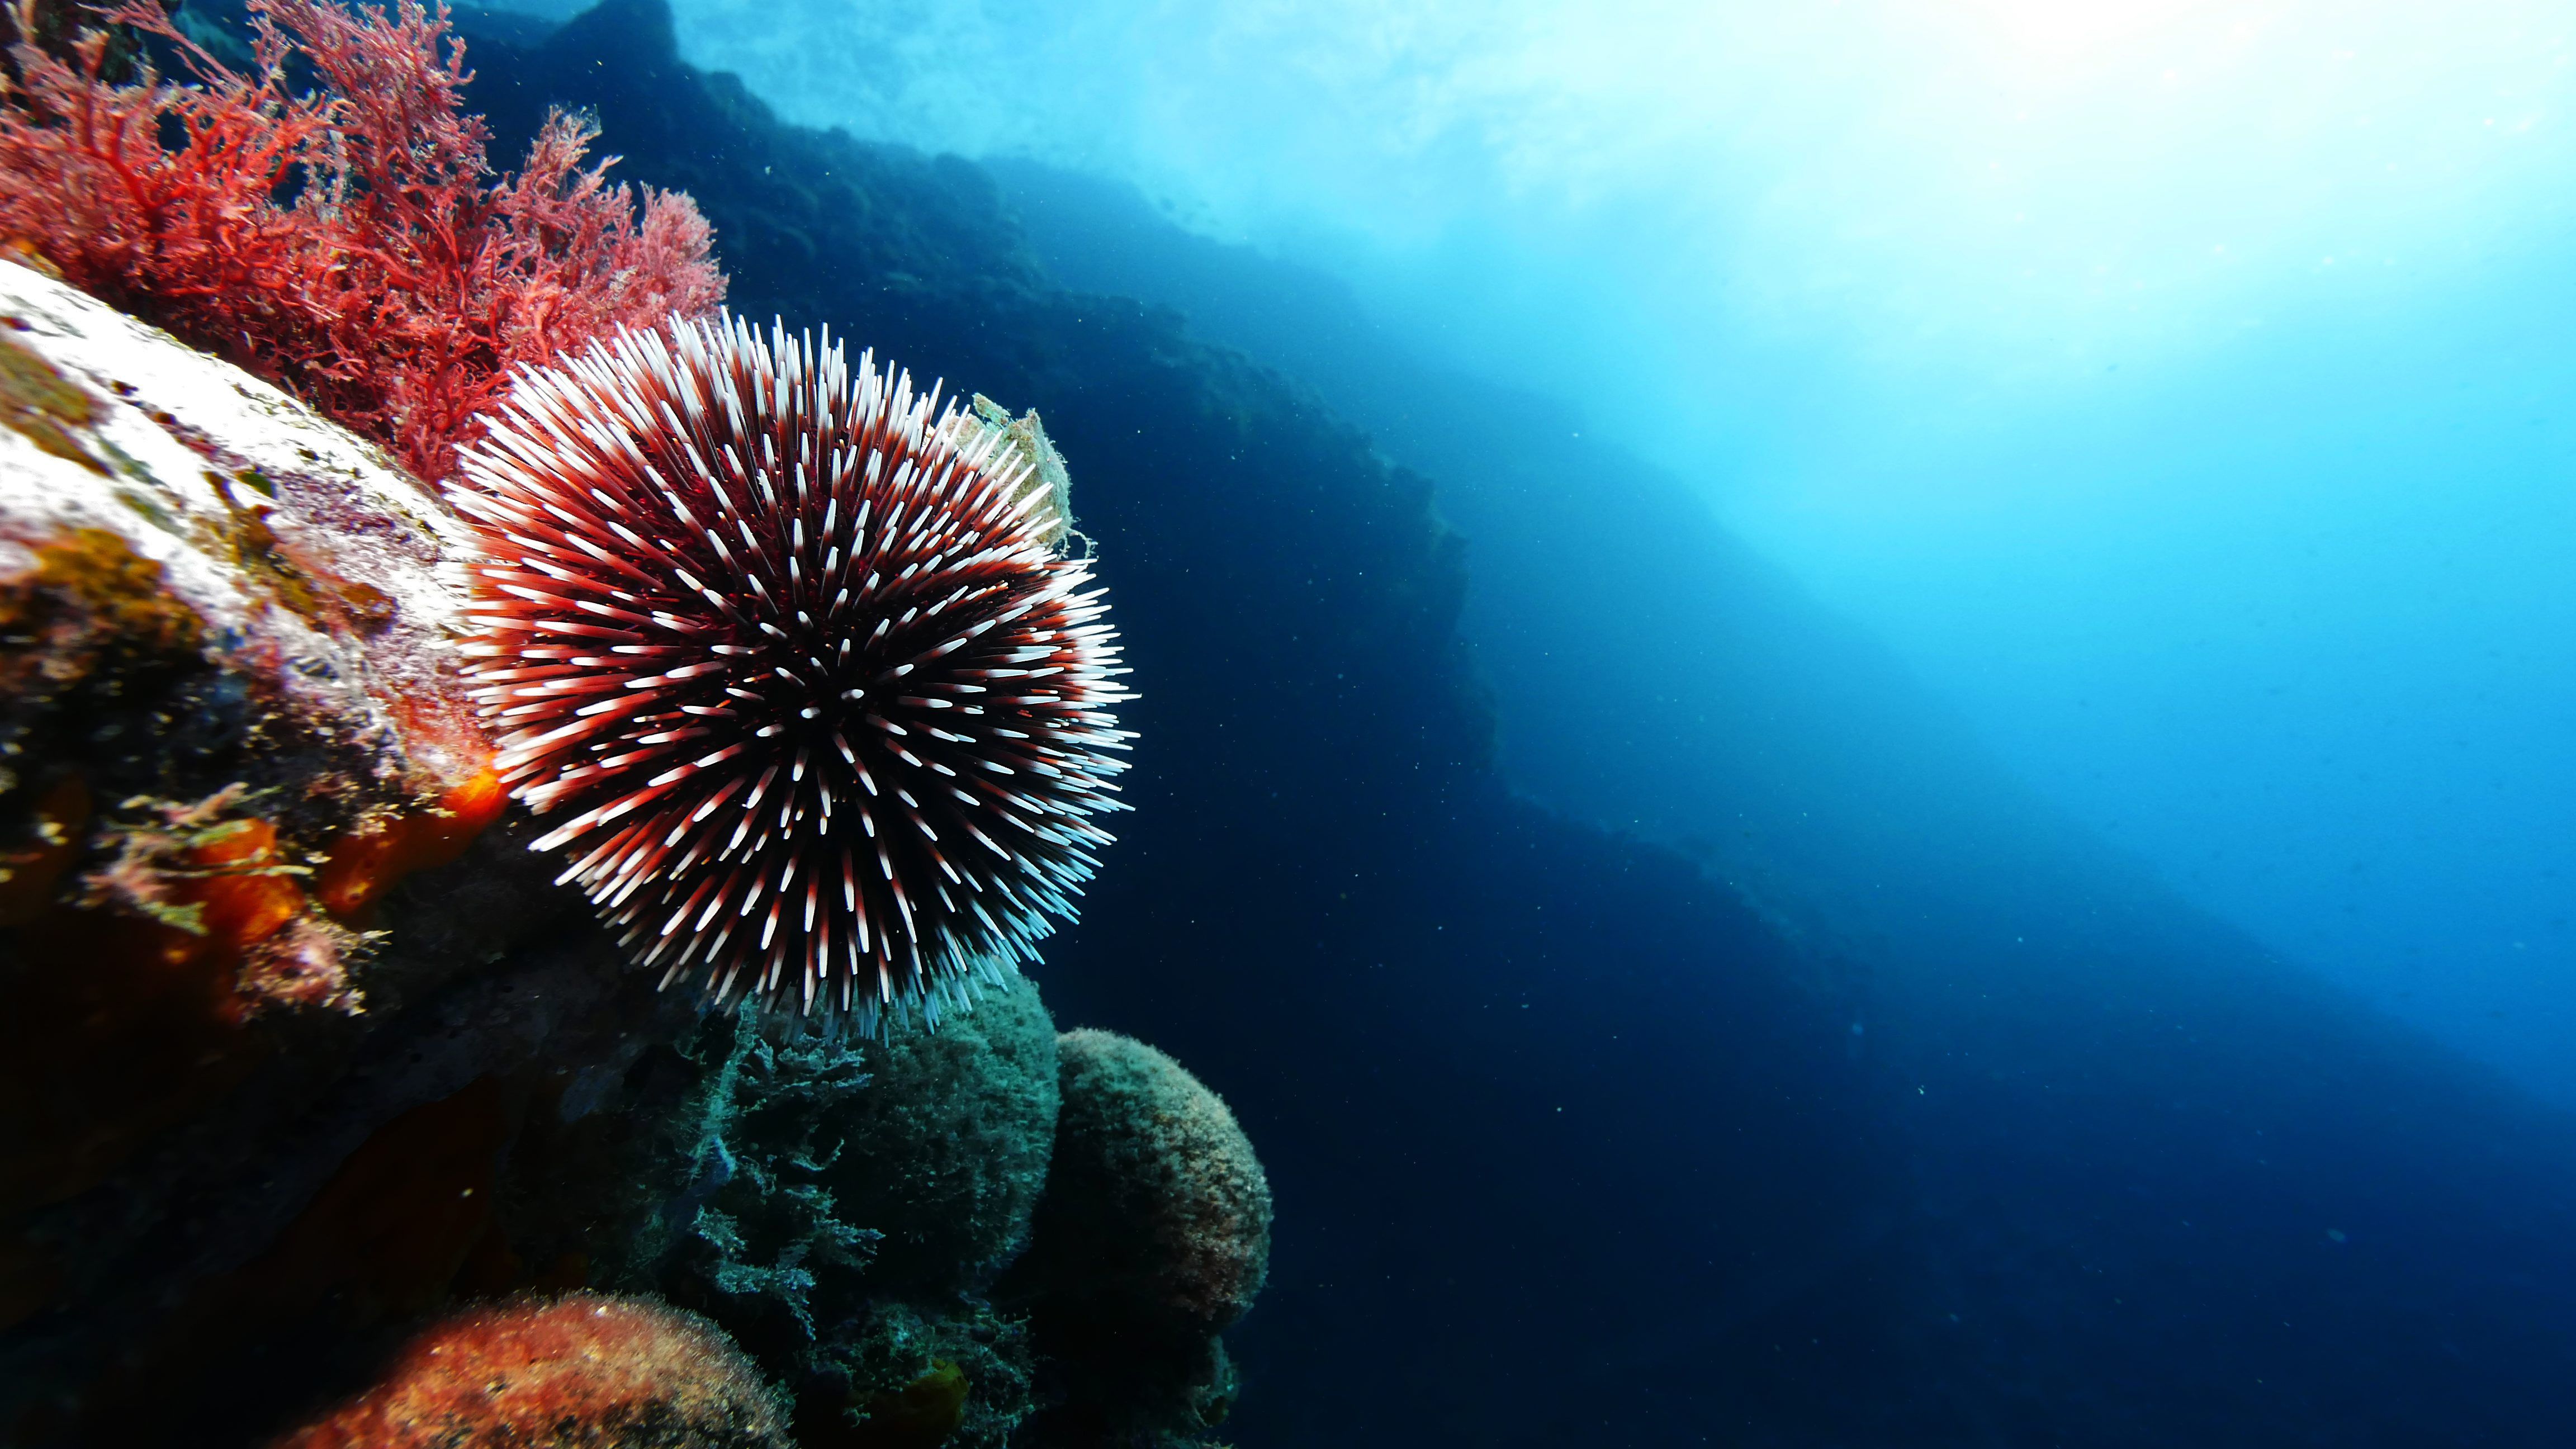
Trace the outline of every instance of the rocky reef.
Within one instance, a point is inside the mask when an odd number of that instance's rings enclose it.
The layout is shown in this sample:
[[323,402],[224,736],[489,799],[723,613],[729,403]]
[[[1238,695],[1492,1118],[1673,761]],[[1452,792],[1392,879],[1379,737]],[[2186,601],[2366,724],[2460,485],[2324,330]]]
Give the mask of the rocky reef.
[[[119,1268],[48,1300],[0,1339],[11,1415],[32,1442],[252,1441],[359,1395],[418,1325],[463,1302],[589,1289],[657,1298],[716,1321],[779,1385],[801,1379],[790,1412],[799,1441],[1095,1442],[1236,1410],[1217,1433],[1256,1442],[1333,1441],[1359,1423],[1410,1443],[1579,1434],[1638,1369],[1812,1405],[1848,1402],[1852,1359],[1831,1349],[1783,1367],[1769,1345],[1811,1343],[1800,1300],[1773,1282],[1853,1283],[1880,1271],[1891,1175],[1875,1166],[1845,1019],[1783,983],[1806,966],[1733,895],[1674,859],[1563,824],[1511,797],[1485,769],[1493,728],[1456,627],[1466,547],[1432,507],[1432,489],[1299,384],[1191,336],[1176,313],[1056,286],[980,167],[779,123],[734,80],[683,65],[659,3],[613,0],[557,29],[467,13],[473,106],[492,120],[495,156],[519,155],[557,104],[595,117],[622,176],[699,198],[741,314],[843,333],[1044,419],[1066,456],[1138,669],[1140,749],[1117,853],[1041,974],[1055,1014],[1152,1040],[1220,1090],[1260,1148],[1284,1206],[1260,1310],[1225,1332],[1222,1358],[1172,1325],[1128,1410],[1045,1353],[1085,1337],[1023,1278],[993,1272],[952,1217],[868,1201],[846,1172],[866,1134],[821,1170],[800,1136],[819,1092],[945,1132],[851,1077],[894,1083],[902,1069],[860,1042],[856,1069],[775,1040],[772,1060],[613,967],[582,906],[523,850],[535,831],[503,813],[443,869],[423,868],[378,895],[346,1074],[285,1074],[240,1123],[312,1122],[237,1154],[191,1124],[157,1131],[182,1150],[98,1216],[180,1262]],[[916,1173],[917,1203],[965,1202],[1009,1224],[1034,1163],[980,1155],[975,1134],[1021,1131],[996,1110]],[[1638,1282],[1665,1284],[1678,1321],[1714,1323],[1728,1350],[1666,1352],[1662,1327],[1626,1303]],[[138,1348],[208,1279],[286,1281],[250,1310],[218,1295],[150,1353]],[[802,1072],[812,1091],[746,1112],[722,1075],[738,1046],[733,1083]],[[1738,1294],[1738,1258],[1666,1251],[1681,1240],[1759,1243],[1768,1275]],[[52,842],[37,796],[0,799],[11,850]],[[68,1243],[102,1194],[8,1241]],[[393,987],[415,952],[454,963],[399,1002]],[[130,1071],[181,1051],[85,1057],[103,1078]],[[1677,1133],[1670,1118],[1721,1113],[1731,1133]],[[381,1256],[413,1265],[380,1285],[349,1266]],[[238,753],[191,796],[222,789],[241,771]],[[1577,1202],[1533,1190],[1538,1160]],[[1063,1079],[1027,1054],[1008,1069]]]
[[[1097,1355],[1120,1330],[1051,1275],[1044,1291],[1002,1288],[1059,1196],[1093,1193],[1093,1102],[1032,982],[1012,974],[971,1013],[867,1036],[751,1008],[716,1012],[631,970],[500,785],[458,669],[468,537],[444,496],[290,394],[108,307],[33,266],[0,261],[0,971],[11,1007],[0,1019],[0,1439],[15,1444],[1033,1445],[1183,1442],[1223,1416],[1205,1393],[1174,1414],[1159,1344]],[[1151,1281],[1198,1282],[1205,1243],[1158,1237],[1156,1224],[1202,1216],[1204,1136],[1130,1143],[1132,1241],[1174,1255]],[[1259,1168],[1237,1131],[1224,1148],[1231,1203],[1268,1205]],[[1220,1314],[1196,1306],[1194,1362],[1222,1363]],[[1238,1263],[1226,1301],[1237,1312],[1260,1275]],[[1195,1120],[1232,1122],[1200,1088]]]

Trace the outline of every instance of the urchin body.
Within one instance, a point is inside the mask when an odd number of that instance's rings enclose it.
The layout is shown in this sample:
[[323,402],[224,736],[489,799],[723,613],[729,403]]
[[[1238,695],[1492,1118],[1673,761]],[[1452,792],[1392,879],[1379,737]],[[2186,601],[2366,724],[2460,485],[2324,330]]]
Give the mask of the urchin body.
[[1056,524],[1023,462],[890,368],[728,319],[628,334],[516,383],[483,442],[462,456],[458,505],[478,527],[485,556],[471,568],[475,698],[498,735],[500,773],[537,813],[574,812],[535,844],[573,853],[568,872],[665,984],[694,974],[720,1002],[745,992],[874,1028],[886,1011],[951,1009],[1030,955],[1093,868],[1126,739],[1108,708],[1125,698],[1114,635],[1086,561],[1061,557],[1044,540]]

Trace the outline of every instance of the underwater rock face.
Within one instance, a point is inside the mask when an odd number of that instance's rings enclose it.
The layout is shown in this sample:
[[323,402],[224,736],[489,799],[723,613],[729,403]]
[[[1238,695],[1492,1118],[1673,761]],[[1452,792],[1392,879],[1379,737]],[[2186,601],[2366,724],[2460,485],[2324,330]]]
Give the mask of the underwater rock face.
[[429,1326],[407,1343],[376,1385],[325,1417],[278,1440],[273,1449],[655,1449],[791,1449],[781,1406],[754,1366],[704,1320],[645,1301],[581,1293],[555,1301],[468,1311]]
[[[279,392],[24,266],[0,264],[0,684],[0,923],[30,928],[17,941],[28,966],[50,959],[145,956],[192,977],[193,1007],[212,1035],[273,1010],[363,1011],[366,908],[401,875],[456,858],[503,804],[447,663],[456,600],[438,573],[467,537],[436,499],[366,445]],[[38,1197],[90,1179],[117,1146],[67,1143],[51,1182],[21,1184]]]
[[[482,764],[453,687],[447,649],[458,603],[439,567],[471,546],[466,528],[378,449],[326,421],[287,394],[35,271],[0,261],[0,422],[0,532],[14,547],[7,558],[13,593],[45,571],[44,552],[84,538],[155,578],[166,618],[148,627],[165,647],[200,638],[222,666],[236,670],[314,737],[314,745],[387,767],[357,786],[400,787],[402,765],[469,778]],[[23,746],[44,722],[30,711],[61,696],[11,697],[8,739]],[[65,671],[49,662],[35,673],[56,682]],[[398,743],[407,753],[395,763],[377,757]]]
[[[625,977],[512,820],[453,668],[458,598],[448,576],[468,536],[435,495],[291,397],[32,270],[0,261],[0,983],[12,1005],[0,1022],[0,1436],[15,1442],[162,1442],[180,1428],[221,1443],[314,1388],[374,1334],[469,1287],[495,1292],[534,1281],[488,1221],[495,1157],[546,1078],[628,1058],[686,1008]],[[303,1354],[315,1382],[241,1370],[264,1354]]]

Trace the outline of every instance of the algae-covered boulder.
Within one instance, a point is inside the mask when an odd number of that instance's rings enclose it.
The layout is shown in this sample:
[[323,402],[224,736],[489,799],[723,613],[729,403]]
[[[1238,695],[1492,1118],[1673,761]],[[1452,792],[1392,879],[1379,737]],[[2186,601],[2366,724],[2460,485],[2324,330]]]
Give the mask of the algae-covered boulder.
[[[462,531],[439,496],[292,397],[27,267],[0,261],[0,993],[0,1436],[15,1442],[137,1442],[230,1442],[417,1312],[478,1285],[508,1289],[527,1276],[490,1221],[495,1161],[547,1076],[618,1062],[665,1025],[671,1006],[634,981],[525,846],[453,667]],[[244,1366],[285,1359],[307,1380]]]
[[850,1036],[755,1008],[713,1014],[674,1040],[645,1047],[619,1074],[572,1087],[525,1121],[500,1188],[510,1238],[533,1261],[579,1261],[591,1284],[660,1296],[712,1319],[790,1386],[803,1438],[875,1425],[853,1443],[895,1443],[887,1426],[954,1391],[955,1445],[1000,1445],[1028,1410],[1029,1352],[1024,1335],[976,1295],[1024,1243],[1046,1172],[1057,1115],[1057,1037],[1034,984],[1014,974],[987,990],[974,1011],[945,1015],[937,1029],[894,1024],[883,1039]]
[[1037,1420],[1038,1443],[1072,1445],[1165,1441],[1193,1436],[1221,1422],[1235,1397],[1235,1374],[1219,1335],[1249,1308],[1266,1275],[1272,1210],[1267,1181],[1250,1143],[1223,1101],[1165,1053],[1116,1033],[1083,1028],[1059,1037],[1061,1101],[1054,1155],[1026,1254],[996,1290],[999,1298],[1026,1311],[1055,1404]]
[[849,1103],[847,1144],[828,1176],[847,1214],[884,1235],[868,1273],[878,1291],[934,1296],[982,1289],[1023,1247],[1047,1172],[1058,1116],[1058,1045],[1056,1032],[1032,981],[1016,975],[989,991],[973,1012],[945,1017],[935,1032],[912,1024],[858,1048],[872,1085]]
[[1222,1100],[1161,1050],[1117,1033],[1082,1028],[1060,1037],[1062,1103],[1058,1120],[1055,1164],[1039,1212],[1029,1280],[1050,1292],[1133,1299],[1217,1331],[1247,1311],[1266,1275],[1272,1207],[1266,1178],[1246,1136]]
[[372,447],[275,389],[28,268],[0,261],[0,542],[0,590],[9,621],[0,732],[10,771],[0,786],[24,790],[78,771],[102,801],[126,788],[163,794],[207,770],[247,769],[250,788],[299,786],[303,815],[355,818],[370,806],[403,807],[430,783],[464,784],[486,758],[455,685],[450,652],[457,600],[445,571],[468,545],[446,506]]
[[801,1449],[997,1449],[1036,1442],[1018,1432],[1033,1408],[1031,1354],[1024,1326],[979,1302],[954,1303],[931,1315],[899,1300],[882,1300],[843,1345],[844,1373],[830,1385],[817,1384],[801,1405],[795,1428]]
[[568,1090],[521,1129],[504,1210],[518,1239],[542,1255],[576,1254],[607,1280],[669,1295],[758,1340],[747,1319],[775,1309],[793,1322],[796,1337],[827,1347],[835,1320],[859,1314],[867,1300],[902,1298],[932,1306],[982,1289],[1023,1246],[1045,1176],[1057,1118],[1057,1037],[1034,983],[1013,973],[970,1012],[948,1015],[937,1029],[896,1025],[883,1040],[839,1035],[753,1009],[715,1013],[675,1040],[646,1048],[617,1079]]
[[370,1388],[275,1442],[271,1449],[515,1449],[519,1446],[578,1445],[586,1449],[792,1449],[784,1406],[753,1365],[712,1324],[647,1300],[578,1293],[553,1301],[529,1301],[464,1311],[424,1327],[396,1353]]

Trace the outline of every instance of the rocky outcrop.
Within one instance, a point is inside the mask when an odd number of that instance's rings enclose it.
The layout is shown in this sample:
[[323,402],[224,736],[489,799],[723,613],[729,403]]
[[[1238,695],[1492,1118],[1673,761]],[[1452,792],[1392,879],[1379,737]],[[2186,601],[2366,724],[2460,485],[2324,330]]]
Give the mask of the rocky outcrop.
[[[1031,1335],[982,1295],[1028,1242],[1058,1131],[1057,1034],[1032,982],[1009,976],[973,1015],[866,1039],[785,1017],[716,1013],[631,971],[577,894],[558,885],[500,784],[458,675],[465,536],[442,497],[286,394],[22,265],[0,266],[0,879],[0,1363],[0,1438],[32,1444],[254,1443],[302,1422],[294,1442],[524,1442],[560,1423],[615,1443],[812,1444],[1021,1444],[1041,1386]],[[1121,1378],[1093,1373],[1053,1392],[1117,1404]],[[1259,1272],[1227,1289],[1239,1312]],[[1222,1365],[1208,1322],[1193,1341]]]
[[676,1008],[632,984],[523,845],[452,673],[460,528],[435,495],[288,395],[25,267],[0,262],[0,763],[0,979],[12,1006],[0,1025],[0,1418],[25,1438],[147,1439],[183,1389],[195,1422],[259,1414],[281,1380],[240,1373],[239,1355],[332,1355],[507,1259],[488,1217],[494,1156],[537,1095],[636,1051],[635,1023]]

